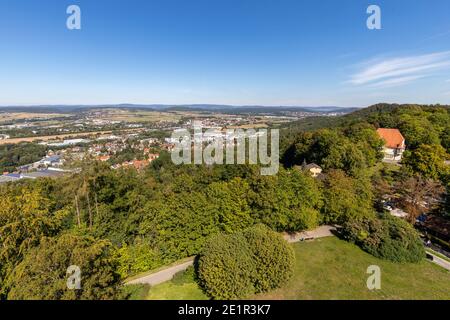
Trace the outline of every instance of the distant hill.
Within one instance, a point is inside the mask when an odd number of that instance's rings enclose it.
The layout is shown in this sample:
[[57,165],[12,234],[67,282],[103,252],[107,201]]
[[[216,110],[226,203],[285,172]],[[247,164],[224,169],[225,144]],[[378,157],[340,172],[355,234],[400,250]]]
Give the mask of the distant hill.
[[369,122],[378,126],[380,125],[380,118],[387,117],[394,117],[396,112],[406,109],[412,109],[416,108],[424,110],[437,108],[450,109],[450,106],[446,105],[429,105],[407,104],[396,104],[380,103],[361,109],[354,109],[353,111],[341,116],[335,117],[309,117],[285,124],[284,128],[289,129],[292,131],[300,131],[304,130],[306,131],[343,126],[358,122],[365,121]]
[[174,105],[156,104],[145,105],[143,104],[115,104],[113,105],[48,105],[26,106],[8,106],[0,107],[0,112],[23,112],[46,113],[73,113],[82,112],[90,109],[109,108],[116,108],[140,110],[171,111],[191,111],[218,112],[237,114],[260,113],[268,113],[275,114],[283,112],[307,112],[330,113],[336,112],[343,113],[352,112],[358,108],[348,108],[333,106],[321,106],[317,107],[305,106],[242,106],[226,105],[204,104]]

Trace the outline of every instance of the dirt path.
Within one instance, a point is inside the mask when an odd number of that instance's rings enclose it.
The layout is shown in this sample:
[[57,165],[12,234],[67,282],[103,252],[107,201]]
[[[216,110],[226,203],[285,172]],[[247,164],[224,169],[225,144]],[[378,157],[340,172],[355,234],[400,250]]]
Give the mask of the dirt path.
[[171,280],[176,273],[186,270],[189,266],[193,265],[194,259],[192,257],[189,261],[173,266],[169,267],[165,269],[133,280],[126,282],[126,284],[143,284],[156,285]]
[[332,231],[337,229],[336,228],[332,226],[325,225],[317,228],[313,230],[289,234],[283,234],[283,238],[290,243],[297,242],[301,241],[302,239],[305,240],[310,240],[318,238],[333,236],[333,235]]

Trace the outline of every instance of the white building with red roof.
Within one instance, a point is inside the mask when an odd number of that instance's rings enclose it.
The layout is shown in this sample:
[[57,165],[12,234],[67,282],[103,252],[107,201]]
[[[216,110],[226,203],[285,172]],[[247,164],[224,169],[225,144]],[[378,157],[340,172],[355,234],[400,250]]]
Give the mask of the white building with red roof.
[[401,133],[398,129],[384,128],[378,128],[377,132],[381,138],[385,141],[385,145],[383,150],[384,154],[384,160],[393,161],[397,162],[401,160],[406,147],[405,140]]

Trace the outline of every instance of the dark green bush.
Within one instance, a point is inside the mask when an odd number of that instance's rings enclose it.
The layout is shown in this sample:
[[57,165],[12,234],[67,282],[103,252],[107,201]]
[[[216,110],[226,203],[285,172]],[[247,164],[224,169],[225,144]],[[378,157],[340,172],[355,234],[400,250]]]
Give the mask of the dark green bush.
[[425,257],[425,251],[423,245],[417,232],[413,227],[404,220],[386,214],[382,214],[379,218],[364,218],[356,219],[346,222],[343,226],[342,235],[347,240],[353,242],[369,253],[379,258],[397,262],[418,262]]
[[237,233],[231,235],[219,234],[212,237],[206,244],[199,260],[198,269],[199,279],[207,294],[216,299],[235,299],[249,295],[255,291],[252,281],[252,277],[255,272],[255,264],[252,258],[252,253],[242,233]]
[[270,230],[263,225],[258,225],[245,231],[244,235],[251,251],[256,268],[254,276],[254,285],[256,293],[268,291],[279,287],[285,283],[292,276],[295,259],[293,250],[280,235]]
[[294,264],[294,251],[282,237],[260,224],[247,230],[229,235],[221,234],[214,236],[207,242],[198,262],[198,274],[200,282],[207,294],[216,299],[233,299],[242,298],[255,293],[264,292],[281,286],[292,276]]

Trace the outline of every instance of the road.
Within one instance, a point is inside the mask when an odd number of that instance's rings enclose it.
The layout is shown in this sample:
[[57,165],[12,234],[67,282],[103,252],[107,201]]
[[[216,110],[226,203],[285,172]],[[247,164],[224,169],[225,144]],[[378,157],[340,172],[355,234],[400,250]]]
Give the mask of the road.
[[431,256],[432,258],[430,261],[450,271],[450,262],[447,261],[439,257],[428,251],[427,252],[427,256]]
[[194,259],[195,258],[191,258],[190,260],[180,264],[173,266],[167,268],[163,270],[126,282],[126,284],[142,284],[155,285],[171,280],[176,273],[186,270],[188,267],[193,265]]

